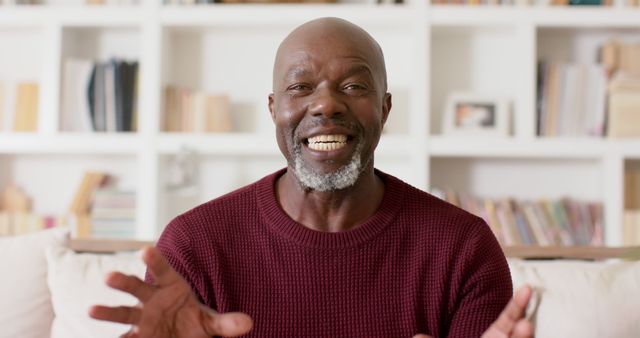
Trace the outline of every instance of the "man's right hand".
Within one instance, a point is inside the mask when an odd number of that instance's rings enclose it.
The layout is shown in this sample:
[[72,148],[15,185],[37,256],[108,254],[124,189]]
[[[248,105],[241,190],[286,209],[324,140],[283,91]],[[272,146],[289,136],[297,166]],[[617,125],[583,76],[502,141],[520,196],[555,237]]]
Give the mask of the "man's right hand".
[[143,259],[156,284],[150,285],[136,277],[114,272],[108,275],[106,282],[109,287],[129,293],[139,300],[139,305],[132,307],[127,306],[111,307],[98,305],[91,308],[89,312],[90,316],[96,319],[134,325],[130,331],[121,336],[121,338],[208,338],[214,336],[234,337],[248,333],[252,327],[252,319],[244,313],[230,313],[220,314],[200,303],[186,281],[175,271],[155,248],[145,248],[143,252]]

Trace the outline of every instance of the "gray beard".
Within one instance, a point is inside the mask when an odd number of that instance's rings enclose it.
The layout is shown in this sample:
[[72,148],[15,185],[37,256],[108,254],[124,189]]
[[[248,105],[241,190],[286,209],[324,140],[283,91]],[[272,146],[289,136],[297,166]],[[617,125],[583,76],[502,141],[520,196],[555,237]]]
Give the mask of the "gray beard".
[[299,143],[294,146],[294,161],[293,172],[304,189],[311,189],[322,192],[340,190],[354,185],[362,172],[363,167],[361,159],[362,145],[360,141],[356,146],[355,151],[350,162],[333,173],[320,173],[307,166],[302,156],[302,147]]

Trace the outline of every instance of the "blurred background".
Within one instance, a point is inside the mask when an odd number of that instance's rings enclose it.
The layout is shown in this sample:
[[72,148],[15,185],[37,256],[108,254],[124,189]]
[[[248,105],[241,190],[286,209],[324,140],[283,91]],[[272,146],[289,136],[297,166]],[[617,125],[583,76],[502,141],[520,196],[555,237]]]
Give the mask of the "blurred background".
[[0,0],[0,235],[14,235],[54,227],[70,227],[75,237],[154,240],[173,217],[195,206],[254,181],[286,165],[277,148],[266,99],[271,90],[272,63],[278,43],[297,25],[320,16],[337,16],[361,25],[380,43],[385,54],[393,107],[376,155],[376,167],[483,217],[504,246],[607,246],[640,245],[640,9],[638,0],[538,0],[374,1],[300,1],[93,0]]

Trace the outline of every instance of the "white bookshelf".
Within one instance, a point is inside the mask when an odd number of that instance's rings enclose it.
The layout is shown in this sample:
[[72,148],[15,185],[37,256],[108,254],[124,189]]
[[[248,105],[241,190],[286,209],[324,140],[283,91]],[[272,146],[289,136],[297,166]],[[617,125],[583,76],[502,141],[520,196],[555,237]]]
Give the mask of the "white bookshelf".
[[[575,60],[592,56],[595,45],[614,35],[626,40],[640,41],[640,9],[616,8],[473,7],[432,5],[424,1],[412,0],[403,5],[377,5],[369,3],[324,4],[232,4],[201,6],[165,6],[154,0],[147,0],[136,6],[55,6],[55,2],[48,6],[0,6],[0,44],[20,42],[17,49],[0,53],[0,82],[7,84],[30,79],[40,82],[39,128],[37,133],[0,132],[0,185],[13,179],[36,199],[36,212],[64,213],[85,169],[101,169],[117,176],[123,187],[137,190],[137,239],[155,239],[167,221],[181,211],[253,181],[285,164],[274,140],[274,130],[266,105],[271,86],[271,67],[278,42],[296,25],[319,16],[338,16],[364,26],[380,43],[384,51],[394,105],[376,156],[377,166],[420,188],[451,187],[488,197],[553,198],[566,196],[604,202],[607,245],[621,245],[624,183],[624,169],[640,161],[640,140],[613,140],[605,138],[546,138],[536,136],[536,63],[539,56]],[[105,59],[114,55],[140,61],[138,133],[72,133],[59,130],[62,63],[69,57]],[[226,92],[231,98],[234,130],[230,133],[210,134],[162,132],[162,91],[166,85],[186,86],[212,92]],[[456,138],[442,135],[441,122],[447,93],[460,90],[489,92],[509,98],[513,106],[511,133],[508,138]],[[165,182],[173,160],[184,148],[197,154],[197,185],[183,189],[169,189]],[[54,179],[52,188],[43,190]]]

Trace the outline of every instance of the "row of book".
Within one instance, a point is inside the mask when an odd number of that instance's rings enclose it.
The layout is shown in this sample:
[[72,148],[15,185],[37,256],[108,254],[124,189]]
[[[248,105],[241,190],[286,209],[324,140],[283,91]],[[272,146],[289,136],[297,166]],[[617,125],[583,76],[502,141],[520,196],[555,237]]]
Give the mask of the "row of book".
[[68,6],[97,5],[105,5],[122,6],[139,5],[141,0],[0,0],[0,5],[45,5]]
[[490,227],[496,237],[502,245],[507,246],[528,245],[553,246],[591,245],[596,246],[603,245],[603,207],[601,203],[591,202],[583,202],[568,198],[556,200],[543,199],[538,201],[521,201],[510,198],[497,199],[483,198],[478,198],[465,193],[458,193],[451,191],[440,193],[434,193],[449,202],[462,208],[484,219]]
[[468,5],[493,5],[516,6],[616,6],[620,5],[630,7],[635,7],[640,6],[640,0],[433,0],[432,4],[445,4]]
[[0,236],[10,236],[26,234],[56,227],[68,227],[69,223],[67,217],[63,216],[44,216],[31,213],[15,213],[0,211]]
[[138,61],[131,62],[113,58],[106,62],[96,62],[92,60],[71,58],[64,61],[64,68],[62,94],[61,127],[63,131],[88,132],[92,131],[109,132],[135,131],[137,118]]
[[185,88],[179,88],[171,86],[167,86],[164,91],[164,107],[163,130],[169,132],[228,132],[232,130],[230,111],[230,104],[228,95],[213,94],[209,94],[202,91],[192,90]]
[[607,88],[607,73],[605,67],[600,64],[585,64],[558,62],[543,62],[538,64],[537,131],[539,136],[603,136],[605,128]]
[[39,84],[31,82],[18,83],[15,87],[15,101],[10,104],[8,99],[9,93],[9,88],[0,82],[0,131],[4,130],[8,130],[20,132],[33,132],[37,131],[38,125],[39,97]]

